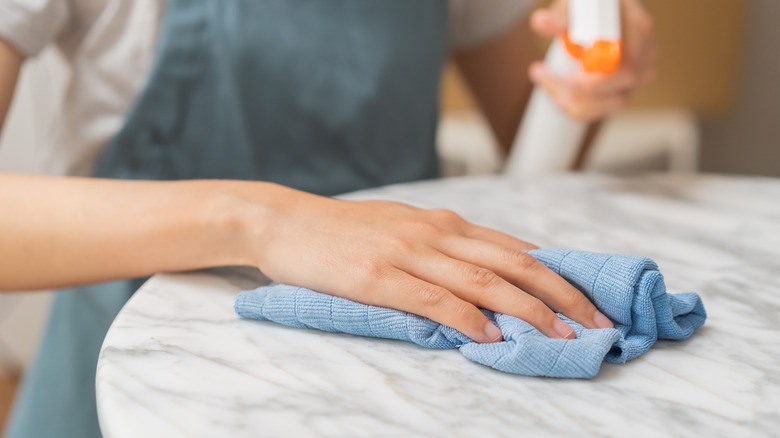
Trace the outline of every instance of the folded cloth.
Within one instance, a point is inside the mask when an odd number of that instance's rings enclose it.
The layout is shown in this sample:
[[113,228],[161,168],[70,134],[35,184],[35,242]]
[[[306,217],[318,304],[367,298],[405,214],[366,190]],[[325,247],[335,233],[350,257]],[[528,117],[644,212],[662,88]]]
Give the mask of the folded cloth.
[[457,348],[468,359],[504,372],[533,376],[572,378],[592,378],[597,374],[602,362],[624,363],[646,352],[659,339],[684,340],[705,323],[706,313],[700,298],[696,293],[668,294],[661,274],[653,261],[644,257],[602,254],[558,249],[529,250],[532,255],[583,292],[615,325],[615,329],[589,329],[561,315],[576,331],[577,338],[570,340],[548,338],[528,323],[511,316],[484,310],[484,314],[503,331],[504,342],[479,344],[458,331],[423,317],[396,310],[367,305],[293,286],[277,284],[239,293],[235,302],[235,311],[240,317],[258,320],[267,320],[292,327],[307,328],[372,337],[404,340],[428,348],[448,349]]

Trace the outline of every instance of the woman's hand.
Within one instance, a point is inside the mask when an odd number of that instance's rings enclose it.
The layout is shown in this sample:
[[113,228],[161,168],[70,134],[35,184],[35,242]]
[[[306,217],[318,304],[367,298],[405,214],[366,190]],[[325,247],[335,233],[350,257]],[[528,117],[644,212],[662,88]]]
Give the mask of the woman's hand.
[[353,202],[316,196],[269,183],[237,181],[191,181],[163,182],[44,177],[28,175],[0,174],[0,211],[9,212],[0,216],[0,290],[44,289],[143,276],[157,273],[233,265],[255,265],[275,281],[306,287],[367,304],[393,308],[421,315],[459,330],[478,342],[500,341],[501,333],[477,308],[488,309],[522,318],[548,336],[573,338],[573,330],[556,316],[553,309],[591,328],[613,326],[579,291],[523,251],[534,246],[499,232],[469,223],[447,210],[424,210],[393,202]]
[[371,305],[393,308],[424,316],[459,330],[478,342],[495,342],[501,340],[501,332],[477,308],[483,308],[515,316],[532,324],[547,336],[558,338],[574,338],[574,330],[555,315],[555,310],[590,328],[612,327],[611,322],[579,291],[524,251],[535,246],[500,232],[471,224],[449,210],[425,210],[398,203],[377,201],[357,202],[318,197],[291,190],[269,209],[261,209],[263,220],[257,220],[253,239],[256,264],[274,281],[301,286]]
[[[593,121],[601,119],[611,113],[624,107],[634,92],[654,76],[658,48],[651,18],[639,0],[621,0],[622,29],[623,39],[623,58],[621,66],[616,72],[610,75],[582,72],[574,73],[565,77],[554,76],[541,62],[534,62],[529,69],[529,76],[534,83],[544,88],[567,113],[578,120]],[[551,38],[559,35],[567,28],[567,0],[556,0],[549,8],[537,10],[531,17],[531,25],[538,34]]]

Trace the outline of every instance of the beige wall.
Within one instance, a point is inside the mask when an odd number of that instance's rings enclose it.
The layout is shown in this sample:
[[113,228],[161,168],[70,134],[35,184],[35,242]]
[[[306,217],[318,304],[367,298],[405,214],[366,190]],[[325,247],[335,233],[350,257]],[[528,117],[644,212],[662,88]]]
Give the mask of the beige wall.
[[[641,92],[634,101],[634,107],[682,106],[693,109],[701,119],[701,169],[708,172],[754,174],[780,177],[780,0],[644,0],[655,19],[662,51],[657,80]],[[471,107],[470,99],[460,88],[457,79],[449,72],[444,90],[444,108],[457,110]]]
[[736,101],[733,109],[724,115],[706,118],[701,122],[702,145],[702,170],[713,172],[754,174],[780,177],[780,0],[731,0],[749,2],[747,32],[743,52],[743,70],[736,87]]
[[[750,15],[753,10],[753,0],[644,0],[647,9],[654,19],[656,32],[661,48],[661,54],[657,63],[657,75],[654,81],[644,87],[633,99],[632,106],[641,108],[674,107],[684,107],[703,115],[721,114],[731,108],[737,99],[735,86],[741,78],[745,41],[745,29],[749,24]],[[449,70],[445,80],[443,97],[445,109],[467,109],[472,105],[468,95],[462,91],[455,75]],[[763,0],[759,2],[776,9],[778,0]],[[539,44],[542,50],[547,42],[540,39]],[[539,0],[538,4],[543,5],[552,0]],[[780,44],[776,37],[773,44]]]

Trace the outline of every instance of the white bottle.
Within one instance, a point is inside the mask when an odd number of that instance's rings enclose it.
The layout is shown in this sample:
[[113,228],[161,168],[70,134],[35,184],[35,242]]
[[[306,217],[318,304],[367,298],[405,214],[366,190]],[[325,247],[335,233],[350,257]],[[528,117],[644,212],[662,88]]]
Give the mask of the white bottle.
[[[561,110],[545,90],[535,87],[505,166],[506,174],[526,179],[534,178],[550,173],[571,170],[587,131],[587,123],[574,120]],[[579,70],[608,74],[613,72],[619,67],[621,52],[620,17],[619,0],[569,0],[569,32],[554,40],[545,58],[545,64],[552,73],[560,77]]]

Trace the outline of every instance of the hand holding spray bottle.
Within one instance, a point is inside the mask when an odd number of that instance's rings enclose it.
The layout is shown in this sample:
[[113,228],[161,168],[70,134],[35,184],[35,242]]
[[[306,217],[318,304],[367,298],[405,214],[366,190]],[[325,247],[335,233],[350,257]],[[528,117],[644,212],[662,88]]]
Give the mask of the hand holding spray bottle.
[[[525,179],[529,179],[553,172],[571,169],[583,142],[587,129],[587,122],[574,120],[563,111],[546,91],[537,86],[533,92],[506,165],[506,173]],[[545,58],[545,64],[554,75],[565,76],[579,70],[604,74],[614,73],[620,66],[622,51],[620,24],[620,0],[568,0],[568,31],[554,41]]]

